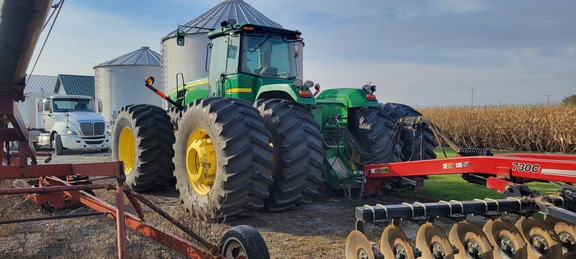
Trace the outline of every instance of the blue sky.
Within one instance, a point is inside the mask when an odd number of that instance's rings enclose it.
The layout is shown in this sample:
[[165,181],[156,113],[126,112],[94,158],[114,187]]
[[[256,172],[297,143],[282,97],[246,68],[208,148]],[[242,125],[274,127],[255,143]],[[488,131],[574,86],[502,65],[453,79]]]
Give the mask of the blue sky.
[[[286,28],[301,30],[306,43],[305,52],[304,77],[321,84],[323,88],[358,87],[368,82],[378,85],[377,96],[381,102],[397,102],[417,106],[442,105],[470,105],[472,91],[475,105],[524,104],[546,104],[549,95],[550,103],[559,103],[563,98],[576,92],[576,1],[498,0],[361,0],[357,1],[327,0],[304,1],[246,0],[250,5]],[[161,53],[160,39],[181,24],[189,22],[221,1],[179,0],[101,0],[97,1],[67,0],[34,73],[47,75],[66,74],[94,75],[93,66],[144,46],[148,46]]]

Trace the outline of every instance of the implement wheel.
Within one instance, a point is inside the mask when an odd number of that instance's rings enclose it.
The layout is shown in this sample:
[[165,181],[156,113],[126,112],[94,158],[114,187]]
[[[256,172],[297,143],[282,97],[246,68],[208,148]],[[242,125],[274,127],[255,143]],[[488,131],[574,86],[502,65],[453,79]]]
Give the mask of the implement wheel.
[[272,175],[274,182],[270,189],[270,197],[267,201],[266,208],[271,211],[279,211],[293,208],[301,204],[309,203],[319,195],[319,189],[323,185],[322,174],[324,170],[323,160],[325,152],[322,147],[323,141],[319,131],[319,125],[315,122],[311,113],[300,105],[282,99],[258,100],[256,105],[266,124],[266,128],[271,132],[271,145],[274,151],[274,170]]
[[357,230],[353,230],[348,236],[346,241],[345,254],[345,258],[350,259],[354,258],[357,259],[374,259],[376,254],[372,251],[372,247],[369,241],[363,233]]
[[421,226],[418,231],[416,238],[416,247],[423,253],[421,258],[426,259],[454,259],[454,253],[451,245],[447,237],[440,227],[429,222]]
[[505,258],[518,259],[527,258],[527,248],[520,232],[512,223],[507,220],[500,218],[487,221],[483,227],[483,231],[486,235],[490,243],[493,247],[493,254],[495,259]]
[[516,222],[515,226],[519,229],[521,234],[528,246],[527,253],[529,259],[536,258],[544,259],[561,258],[562,256],[562,246],[557,236],[551,227],[546,224],[543,220],[531,217],[527,218],[523,217]]
[[395,258],[414,259],[415,257],[413,249],[405,233],[401,230],[399,226],[390,224],[383,231],[380,241],[380,251],[384,256],[386,258]]
[[550,216],[545,217],[545,221],[549,226],[553,228],[554,232],[558,235],[559,239],[562,244],[562,252],[564,258],[576,258],[576,227],[573,225],[557,218]]
[[174,166],[172,162],[174,137],[169,117],[163,109],[152,105],[130,105],[122,108],[116,119],[112,135],[112,158],[117,161],[124,161],[124,172],[126,176],[126,182],[134,191],[159,190],[173,184],[173,173]]
[[232,258],[265,259],[270,258],[269,252],[266,244],[263,238],[257,230],[250,226],[244,225],[235,226],[228,230],[223,237],[220,243],[219,250],[220,255],[226,258]]
[[453,225],[449,234],[449,240],[451,244],[456,246],[459,250],[459,253],[455,255],[455,259],[464,259],[468,258],[481,259],[492,259],[493,255],[492,248],[486,236],[480,228],[465,220],[463,220]]
[[209,219],[221,219],[227,217],[249,215],[264,207],[263,200],[269,197],[268,188],[272,183],[271,173],[272,169],[272,149],[269,145],[270,132],[265,128],[264,123],[257,110],[248,103],[242,100],[216,97],[200,99],[189,105],[179,124],[179,129],[176,133],[175,154],[173,161],[175,165],[176,186],[180,193],[180,199],[186,208],[197,216]]

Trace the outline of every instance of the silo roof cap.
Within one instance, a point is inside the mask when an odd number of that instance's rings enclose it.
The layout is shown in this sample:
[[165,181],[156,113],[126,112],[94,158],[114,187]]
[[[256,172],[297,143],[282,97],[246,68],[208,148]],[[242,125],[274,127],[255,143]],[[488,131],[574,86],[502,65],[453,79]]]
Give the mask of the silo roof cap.
[[162,66],[162,58],[160,54],[152,50],[148,46],[144,46],[139,49],[107,61],[101,64],[94,66],[94,68],[108,66]]
[[[211,29],[217,29],[221,27],[220,24],[223,21],[227,21],[230,19],[235,19],[238,24],[251,24],[277,28],[283,28],[280,24],[270,19],[242,0],[225,0],[198,17],[183,25],[182,29],[186,34],[203,33],[207,33]],[[164,37],[162,41],[168,38],[174,37],[176,34],[176,29]]]

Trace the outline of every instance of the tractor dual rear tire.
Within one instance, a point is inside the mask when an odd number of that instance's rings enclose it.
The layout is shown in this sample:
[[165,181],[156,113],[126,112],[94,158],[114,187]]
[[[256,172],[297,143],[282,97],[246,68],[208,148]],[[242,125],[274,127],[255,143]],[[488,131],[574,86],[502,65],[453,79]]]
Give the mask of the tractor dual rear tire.
[[398,134],[394,125],[394,120],[386,113],[377,107],[369,106],[363,106],[355,110],[349,120],[349,127],[350,131],[357,140],[364,151],[371,155],[371,158],[362,157],[358,163],[359,165],[368,164],[380,163],[397,162],[402,160],[402,156],[401,152],[402,146],[398,138]]
[[[412,125],[402,125],[400,138],[403,143],[402,153],[404,158],[403,161],[415,161],[420,160],[435,159],[436,157],[434,150],[437,145],[436,141],[434,139],[434,133],[426,123],[422,122]],[[403,104],[393,103],[387,103],[385,104],[380,104],[380,108],[389,114],[396,123],[401,119],[407,117],[423,116],[421,113],[409,106]]]
[[319,196],[320,189],[323,185],[322,174],[325,167],[323,163],[325,152],[322,146],[323,140],[320,134],[319,125],[315,122],[311,113],[303,107],[296,103],[281,99],[269,99],[267,100],[258,100],[255,105],[266,123],[266,127],[270,132],[272,137],[270,141],[274,151],[274,170],[272,175],[274,182],[270,189],[270,197],[266,203],[266,208],[270,211],[280,211],[295,208],[302,204],[310,203]]
[[124,161],[124,171],[126,175],[126,183],[134,190],[139,192],[146,191],[162,190],[174,183],[172,158],[174,154],[172,147],[174,140],[174,136],[170,119],[164,110],[158,107],[151,105],[141,104],[139,105],[130,105],[123,107],[116,118],[114,128],[112,134],[112,144],[111,148],[113,161]]
[[273,166],[271,161],[272,149],[269,145],[270,134],[258,112],[251,104],[243,100],[217,97],[203,98],[190,104],[182,116],[176,136],[174,163],[177,182],[176,186],[180,193],[180,198],[186,209],[192,212],[194,216],[212,220],[222,219],[234,216],[247,216],[264,207],[264,200],[269,197],[268,189],[272,182],[271,174]]

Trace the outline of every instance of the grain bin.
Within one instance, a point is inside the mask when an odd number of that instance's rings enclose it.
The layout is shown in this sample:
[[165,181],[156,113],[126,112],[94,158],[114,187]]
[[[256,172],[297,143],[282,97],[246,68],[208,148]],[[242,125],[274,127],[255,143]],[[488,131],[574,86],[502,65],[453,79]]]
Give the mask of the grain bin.
[[[206,35],[210,29],[220,28],[220,22],[235,19],[238,24],[248,23],[267,26],[271,27],[282,28],[281,25],[273,21],[242,0],[225,0],[206,12],[182,26],[182,29],[185,33],[185,46],[178,46],[176,42],[176,30],[172,31],[162,39],[163,71],[163,86],[165,91],[173,88],[182,83],[181,79],[177,82],[177,75],[182,72],[184,81],[188,81],[202,77],[206,77],[209,73],[205,70],[207,47],[209,40]],[[302,74],[300,63],[298,74],[300,78]]]
[[161,78],[161,55],[147,47],[142,48],[95,66],[95,98],[101,100],[103,108],[102,114],[109,122],[122,107],[129,104],[151,104],[162,107],[162,98],[158,97],[156,94],[144,87],[144,78],[150,75],[156,78]]

